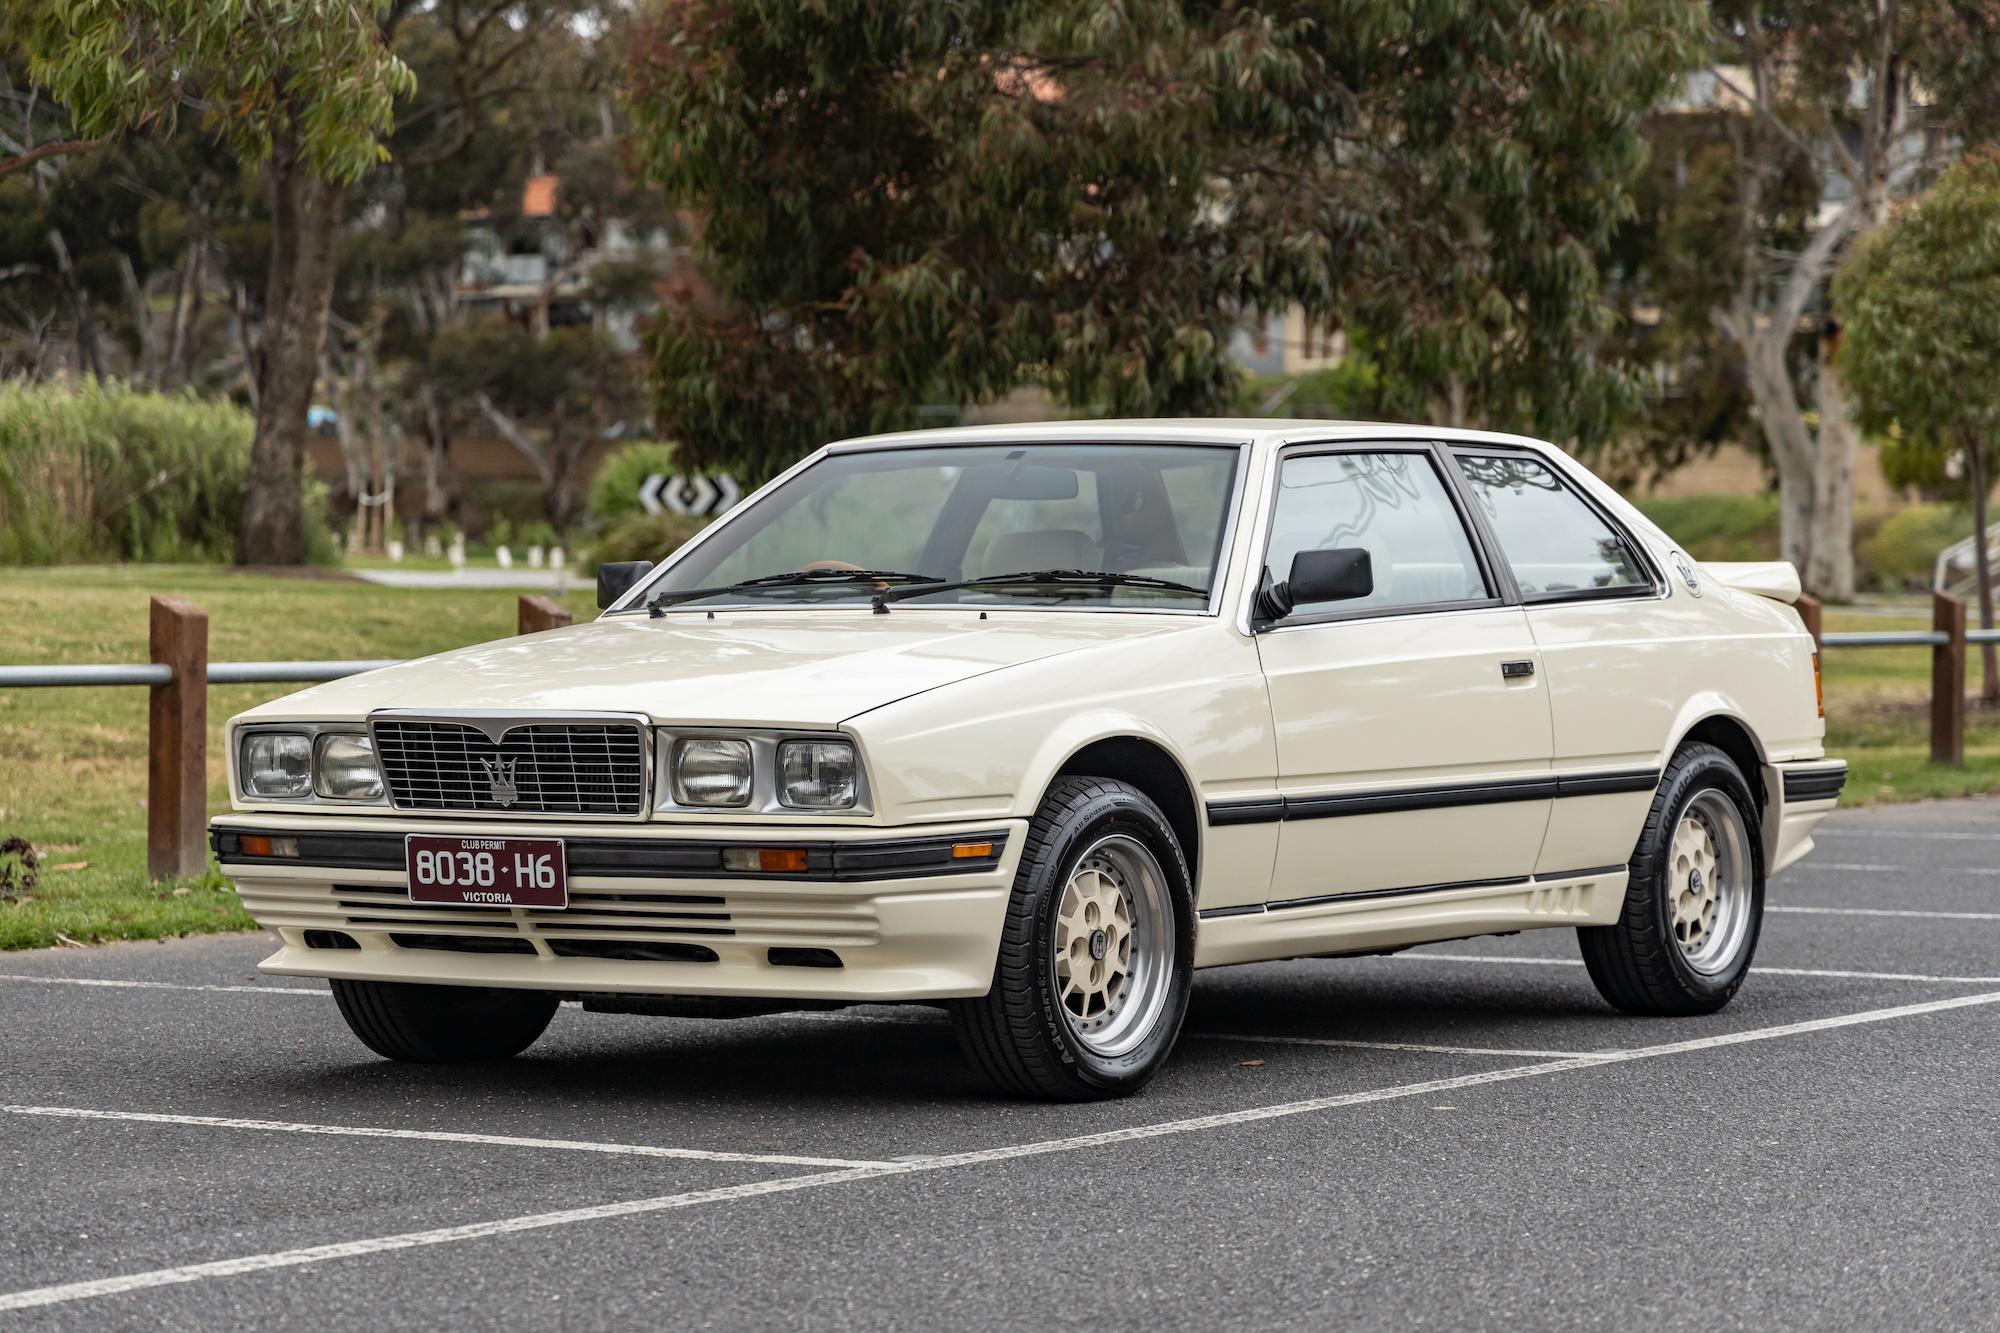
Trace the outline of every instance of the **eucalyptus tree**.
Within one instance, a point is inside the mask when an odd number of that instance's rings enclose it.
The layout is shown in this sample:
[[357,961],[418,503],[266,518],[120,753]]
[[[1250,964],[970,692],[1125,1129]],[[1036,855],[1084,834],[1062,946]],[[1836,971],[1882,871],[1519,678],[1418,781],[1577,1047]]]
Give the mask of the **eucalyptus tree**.
[[657,321],[652,346],[658,413],[695,461],[766,474],[827,436],[908,424],[924,401],[978,402],[1038,381],[1068,404],[1122,414],[1215,413],[1237,396],[1228,341],[1245,312],[1301,305],[1312,320],[1363,334],[1379,366],[1379,410],[1536,430],[1575,442],[1604,438],[1637,399],[1638,379],[1607,359],[1595,254],[1630,210],[1644,114],[1696,54],[1702,12],[1686,0],[1297,0],[1272,4],[986,0],[947,5],[874,0],[671,0],[634,45],[631,107],[640,162],[696,226],[703,273]]
[[[1857,248],[1836,279],[1834,293],[1843,331],[1838,361],[1859,401],[1862,421],[1898,435],[1904,450],[1926,456],[1935,475],[1949,478],[1952,460],[1960,463],[1973,511],[1978,594],[1983,628],[1994,628],[1994,598],[1987,535],[1987,500],[1996,461],[2000,461],[2000,153],[1990,151],[1967,158],[1945,172],[1931,189],[1902,210]],[[1984,646],[1983,697],[2000,703],[2000,669],[1993,644]]]

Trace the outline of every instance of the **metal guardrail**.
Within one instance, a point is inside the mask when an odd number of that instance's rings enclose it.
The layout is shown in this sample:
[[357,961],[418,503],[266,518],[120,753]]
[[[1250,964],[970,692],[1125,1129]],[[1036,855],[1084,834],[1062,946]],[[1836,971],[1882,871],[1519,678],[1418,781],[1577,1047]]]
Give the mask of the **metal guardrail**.
[[[176,677],[172,664],[136,664],[132,665],[64,665],[0,666],[0,687],[161,686],[171,684]],[[208,663],[205,677],[210,684],[287,683],[320,683],[399,664],[399,659],[357,661]]]
[[[1942,631],[1861,631],[1857,632],[1828,632],[1820,636],[1821,646],[1838,647],[1949,646],[1952,640],[1950,635]],[[1964,636],[1967,643],[1974,645],[1993,643],[2000,644],[2000,629],[1992,630],[1968,630]]]

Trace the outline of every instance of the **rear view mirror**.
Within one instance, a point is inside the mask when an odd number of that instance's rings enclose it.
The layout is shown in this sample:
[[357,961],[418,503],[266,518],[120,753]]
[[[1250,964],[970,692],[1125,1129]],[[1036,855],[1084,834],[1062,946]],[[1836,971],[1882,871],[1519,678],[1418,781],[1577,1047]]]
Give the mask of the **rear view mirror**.
[[1356,599],[1368,596],[1374,591],[1371,554],[1366,548],[1334,548],[1300,551],[1295,556],[1287,579],[1284,583],[1267,584],[1258,593],[1258,611],[1264,618],[1275,620],[1289,616],[1296,605]]
[[1057,501],[1077,498],[1080,489],[1077,474],[1069,469],[1017,463],[1010,465],[987,465],[968,468],[959,483],[959,492],[970,497],[993,500]]
[[639,561],[611,562],[600,564],[597,570],[597,605],[601,610],[610,607],[653,569],[653,562]]

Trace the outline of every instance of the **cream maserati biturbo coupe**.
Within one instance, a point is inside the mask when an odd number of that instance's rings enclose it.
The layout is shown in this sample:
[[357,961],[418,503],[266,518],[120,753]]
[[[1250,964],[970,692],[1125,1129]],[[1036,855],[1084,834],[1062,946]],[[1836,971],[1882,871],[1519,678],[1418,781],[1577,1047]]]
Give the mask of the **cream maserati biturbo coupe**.
[[1790,565],[1702,565],[1560,449],[1525,438],[1420,427],[1207,419],[938,430],[834,443],[774,480],[663,563],[602,567],[596,622],[453,651],[303,691],[232,718],[226,733],[234,811],[213,822],[213,846],[250,912],[283,940],[264,972],[328,979],[352,1031],[383,1057],[427,1062],[507,1058],[534,1042],[565,998],[593,1011],[721,1017],[881,1001],[942,1005],[976,1065],[1009,1093],[1064,1100],[1130,1094],[1160,1068],[1176,1038],[1195,969],[1257,960],[1375,953],[1482,934],[1571,926],[1603,997],[1627,1013],[1696,1015],[1727,1004],[1751,966],[1767,877],[1804,854],[1846,775],[1823,751],[1814,644],[1791,605],[1799,586]]

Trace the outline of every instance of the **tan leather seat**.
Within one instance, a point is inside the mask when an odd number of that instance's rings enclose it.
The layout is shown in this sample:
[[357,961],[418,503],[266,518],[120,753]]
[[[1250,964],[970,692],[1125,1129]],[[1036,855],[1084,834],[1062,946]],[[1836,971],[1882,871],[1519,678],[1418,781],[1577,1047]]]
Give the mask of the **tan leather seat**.
[[997,534],[989,541],[980,563],[980,577],[1054,569],[1100,570],[1102,559],[1097,543],[1080,530],[1040,530]]

